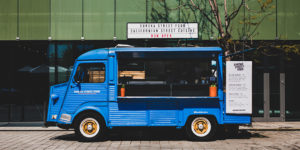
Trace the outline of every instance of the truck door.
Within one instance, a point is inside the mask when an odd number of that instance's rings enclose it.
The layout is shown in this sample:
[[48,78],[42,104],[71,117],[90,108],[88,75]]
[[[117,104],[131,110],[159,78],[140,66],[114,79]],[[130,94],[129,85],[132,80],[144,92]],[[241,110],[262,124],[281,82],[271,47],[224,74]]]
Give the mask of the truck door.
[[67,111],[67,113],[74,113],[79,106],[85,103],[92,102],[101,102],[107,101],[107,61],[88,61],[84,62],[79,62],[76,66],[74,74],[72,79],[70,83],[69,89],[64,103],[63,110]]

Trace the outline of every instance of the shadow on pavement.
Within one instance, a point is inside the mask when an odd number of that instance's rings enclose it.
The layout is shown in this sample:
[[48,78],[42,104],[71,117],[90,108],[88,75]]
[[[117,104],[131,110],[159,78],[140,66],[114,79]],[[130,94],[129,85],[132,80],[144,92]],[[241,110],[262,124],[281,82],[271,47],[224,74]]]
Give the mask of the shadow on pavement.
[[300,129],[295,129],[283,128],[280,128],[276,129],[248,129],[246,130],[253,131],[300,131]]
[[[43,130],[39,130],[41,129],[36,130],[32,129],[28,129],[24,130],[18,129],[15,130],[11,129],[7,130],[9,129],[1,130],[1,127],[0,130],[2,132],[13,132],[11,131],[16,132],[50,132],[57,131],[55,132],[59,131],[57,132],[61,131],[59,132],[63,131],[67,131],[65,130],[45,130],[47,129]],[[70,131],[72,131],[71,129]]]
[[[150,128],[140,128],[134,127],[136,128],[130,127],[131,128],[125,127],[121,127],[123,128],[115,128],[111,130],[107,131],[107,135],[105,140],[116,141],[173,141],[188,140],[183,129],[178,130],[178,129],[168,127]],[[240,130],[237,136],[231,137],[229,137],[221,133],[217,134],[215,140],[237,139],[241,139],[260,138],[268,138],[268,137],[258,133],[253,133],[249,132],[246,130]],[[75,141],[82,141],[76,137],[74,132],[70,134],[67,134],[54,137],[50,140],[56,140]]]
[[0,127],[42,127],[44,124],[44,122],[0,122]]
[[237,135],[233,137],[228,136],[224,135],[219,135],[219,136],[224,138],[225,139],[243,139],[258,138],[269,138],[269,137],[259,133],[253,132],[249,132],[249,130],[239,130],[239,131],[238,135]]

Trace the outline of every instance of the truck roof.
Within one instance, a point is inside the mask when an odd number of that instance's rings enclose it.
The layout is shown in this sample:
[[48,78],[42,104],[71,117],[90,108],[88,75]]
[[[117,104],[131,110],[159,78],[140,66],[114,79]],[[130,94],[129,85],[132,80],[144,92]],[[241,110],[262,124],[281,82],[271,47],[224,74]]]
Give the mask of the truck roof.
[[79,60],[92,60],[103,59],[107,59],[109,54],[112,55],[116,55],[116,54],[122,57],[134,58],[136,57],[137,58],[154,57],[155,54],[159,54],[161,56],[171,56],[172,54],[176,54],[181,56],[185,55],[186,56],[201,57],[199,56],[206,57],[211,54],[219,53],[223,50],[219,47],[151,47],[147,48],[143,47],[130,47],[128,48],[104,48],[92,50],[81,55],[76,59]]

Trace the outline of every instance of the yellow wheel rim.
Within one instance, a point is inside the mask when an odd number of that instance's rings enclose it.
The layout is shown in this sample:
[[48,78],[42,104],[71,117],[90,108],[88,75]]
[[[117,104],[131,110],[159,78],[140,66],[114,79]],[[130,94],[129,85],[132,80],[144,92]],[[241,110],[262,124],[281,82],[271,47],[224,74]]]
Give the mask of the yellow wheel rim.
[[203,117],[198,117],[194,119],[191,125],[191,129],[192,131],[196,136],[203,137],[209,134],[211,130],[211,125],[210,121],[207,118]]
[[86,120],[86,121],[82,123],[82,127],[83,131],[85,134],[92,135],[97,131],[98,127],[97,123],[93,120]]

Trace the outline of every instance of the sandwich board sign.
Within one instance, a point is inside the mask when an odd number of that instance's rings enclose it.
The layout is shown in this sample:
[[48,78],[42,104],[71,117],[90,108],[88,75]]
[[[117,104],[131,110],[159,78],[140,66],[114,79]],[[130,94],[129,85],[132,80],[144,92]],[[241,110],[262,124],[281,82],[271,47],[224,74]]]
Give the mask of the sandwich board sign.
[[226,61],[226,113],[229,114],[252,114],[252,61]]

